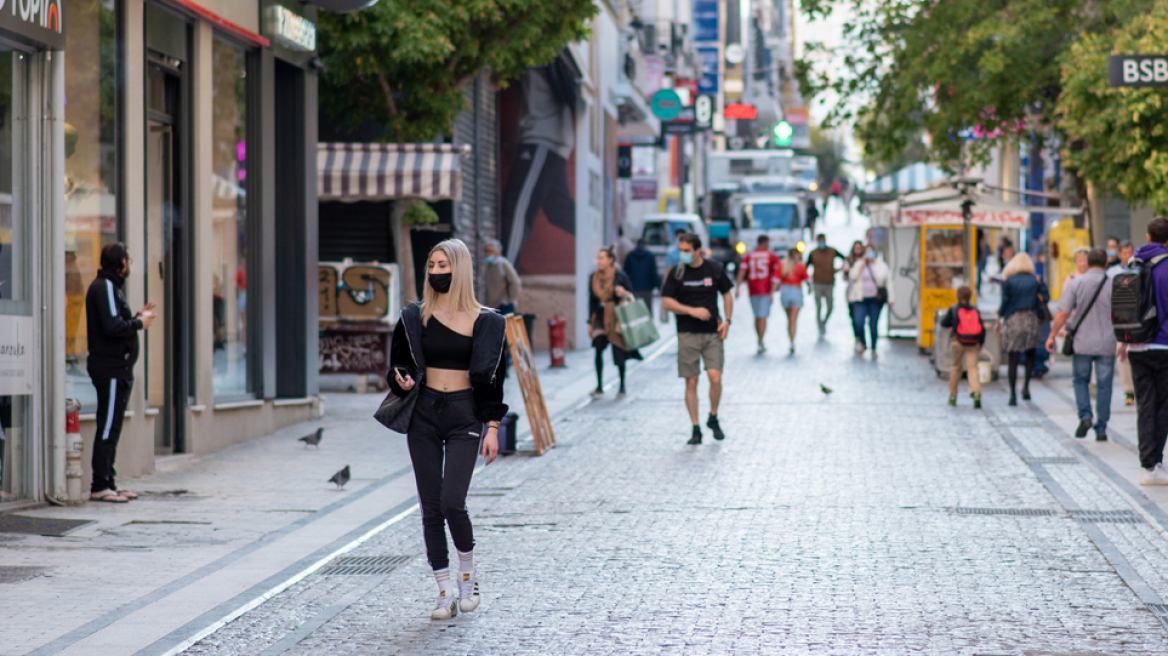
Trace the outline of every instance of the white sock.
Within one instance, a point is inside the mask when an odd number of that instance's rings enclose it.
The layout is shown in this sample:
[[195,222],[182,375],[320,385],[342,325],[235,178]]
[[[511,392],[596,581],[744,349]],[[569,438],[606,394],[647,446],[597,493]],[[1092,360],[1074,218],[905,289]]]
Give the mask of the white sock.
[[448,590],[453,588],[450,578],[450,571],[449,567],[433,570],[436,581],[440,590]]
[[459,572],[471,572],[474,570],[473,561],[473,552],[463,552],[456,550],[459,560]]

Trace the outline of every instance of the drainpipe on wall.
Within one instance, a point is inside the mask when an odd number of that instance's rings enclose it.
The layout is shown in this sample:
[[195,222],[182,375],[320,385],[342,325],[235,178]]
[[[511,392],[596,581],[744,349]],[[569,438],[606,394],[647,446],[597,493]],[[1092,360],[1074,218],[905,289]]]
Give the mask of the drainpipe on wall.
[[65,319],[64,298],[65,280],[64,197],[65,166],[64,107],[65,52],[51,51],[46,54],[47,88],[45,130],[47,148],[42,148],[42,157],[48,161],[42,170],[48,172],[45,182],[45,213],[48,219],[47,239],[49,268],[45,287],[42,291],[42,320],[43,334],[48,336],[42,369],[43,411],[45,433],[51,441],[51,465],[45,493],[50,501],[60,504],[67,494],[66,463],[67,438],[65,416],[61,411],[65,400]]

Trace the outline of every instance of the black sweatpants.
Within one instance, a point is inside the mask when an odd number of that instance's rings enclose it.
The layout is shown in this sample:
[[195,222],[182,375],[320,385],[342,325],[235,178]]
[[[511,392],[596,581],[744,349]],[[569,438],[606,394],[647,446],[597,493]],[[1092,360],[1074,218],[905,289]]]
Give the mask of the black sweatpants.
[[1129,353],[1137,408],[1137,422],[1138,442],[1141,464],[1146,469],[1150,469],[1162,461],[1165,444],[1168,439],[1168,350],[1149,350]]
[[472,390],[446,393],[424,387],[420,392],[412,417],[407,439],[421,507],[427,556],[433,569],[443,569],[450,565],[444,524],[448,525],[454,544],[459,551],[470,552],[474,547],[473,532],[465,502],[479,448],[482,425],[475,417]]
[[108,489],[116,490],[114,463],[116,458],[116,451],[130,392],[134,381],[130,378],[113,378],[93,376],[92,380],[97,392],[97,423],[92,460],[92,477],[91,492],[95,493]]

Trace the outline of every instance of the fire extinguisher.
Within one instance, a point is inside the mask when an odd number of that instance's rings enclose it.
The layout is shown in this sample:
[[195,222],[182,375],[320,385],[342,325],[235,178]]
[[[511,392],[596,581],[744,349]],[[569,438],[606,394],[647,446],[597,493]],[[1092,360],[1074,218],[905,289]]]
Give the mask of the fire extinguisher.
[[558,314],[548,321],[549,329],[549,340],[551,355],[551,368],[566,368],[565,355],[566,340],[565,336],[566,326],[566,320]]

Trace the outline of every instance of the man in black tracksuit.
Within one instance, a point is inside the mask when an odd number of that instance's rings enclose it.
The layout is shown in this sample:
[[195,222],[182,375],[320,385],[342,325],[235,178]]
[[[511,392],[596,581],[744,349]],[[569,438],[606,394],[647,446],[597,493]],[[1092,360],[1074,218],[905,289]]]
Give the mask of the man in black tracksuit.
[[121,503],[137,496],[118,489],[115,480],[114,462],[116,457],[116,449],[133,380],[132,370],[140,352],[137,331],[147,329],[155,319],[154,302],[149,303],[136,314],[131,313],[122,287],[130,272],[130,259],[124,244],[114,243],[103,247],[101,255],[101,269],[85,295],[89,353],[87,367],[98,396],[97,424],[92,461],[93,476],[90,499]]

